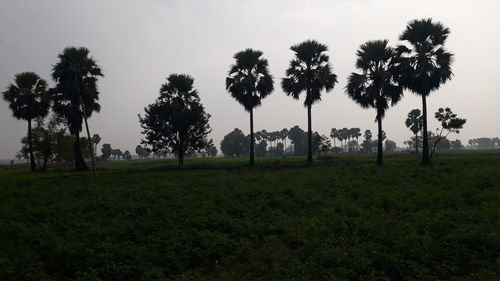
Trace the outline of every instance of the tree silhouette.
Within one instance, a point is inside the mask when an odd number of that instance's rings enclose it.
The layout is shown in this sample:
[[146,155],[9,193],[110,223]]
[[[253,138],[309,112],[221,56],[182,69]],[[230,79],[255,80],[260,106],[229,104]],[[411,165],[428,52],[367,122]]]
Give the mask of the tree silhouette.
[[93,144],[94,148],[94,155],[98,154],[97,153],[97,145],[100,143],[101,139],[100,135],[98,134],[94,134],[91,139],[91,143]]
[[[89,170],[83,158],[80,140],[80,133],[82,129],[82,122],[85,122],[87,134],[87,138],[91,140],[87,119],[90,118],[93,112],[99,112],[101,107],[97,102],[99,98],[99,92],[97,86],[98,77],[103,77],[101,68],[92,57],[89,56],[90,51],[86,48],[82,47],[78,48],[72,47],[67,47],[62,53],[58,55],[59,60],[57,64],[53,66],[52,73],[52,78],[56,83],[55,87],[51,90],[51,94],[53,102],[53,111],[66,119],[68,124],[70,133],[74,136],[75,166],[76,170]],[[92,151],[92,145],[89,141],[89,149]],[[91,151],[92,162],[94,163],[93,154]],[[95,173],[95,165],[93,164],[94,171]]]
[[105,143],[105,144],[102,145],[101,152],[101,159],[104,160],[109,160],[110,157],[112,153],[113,149],[112,149],[110,144]]
[[382,120],[388,107],[394,105],[402,98],[402,88],[398,82],[398,76],[397,57],[395,52],[391,47],[387,46],[388,40],[377,40],[375,41],[369,41],[361,45],[357,53],[356,69],[357,67],[362,73],[353,73],[349,76],[346,91],[350,98],[364,108],[374,107],[377,111],[376,118],[378,125],[378,134],[377,159],[376,164],[380,167],[383,163],[382,155],[383,145]]
[[[441,141],[445,140],[450,133],[459,133],[460,129],[462,129],[465,123],[466,123],[466,119],[458,118],[456,114],[448,107],[444,108],[439,108],[437,112],[435,112],[435,118],[441,123],[441,127],[437,133],[434,141],[430,156],[430,160],[434,154],[436,149],[438,145]],[[446,133],[443,135],[444,131]]]
[[206,113],[201,103],[197,92],[193,87],[194,80],[191,76],[183,74],[172,74],[167,78],[167,82],[161,86],[160,95],[154,103],[149,105],[145,109],[145,113],[144,117],[139,115],[139,119],[145,138],[142,142],[147,145],[151,146],[154,152],[160,151],[174,153],[178,158],[178,167],[183,168],[185,154],[196,152],[201,152],[209,143],[207,137],[211,130],[208,122],[211,115]]
[[308,130],[307,163],[312,165],[312,125],[311,108],[314,103],[321,100],[321,93],[324,89],[327,92],[332,91],[337,81],[336,75],[331,72],[331,68],[329,62],[329,57],[326,53],[328,50],[327,46],[320,43],[314,40],[308,40],[301,43],[294,45],[290,48],[295,54],[295,58],[290,61],[290,65],[286,72],[286,77],[282,81],[282,87],[287,96],[291,96],[295,99],[299,99],[301,93],[304,92],[306,96],[303,105],[307,107],[308,123]]
[[28,146],[30,158],[30,165],[31,171],[36,171],[36,165],[33,150],[32,125],[33,120],[39,117],[45,117],[48,113],[50,105],[50,100],[47,91],[47,82],[39,77],[38,75],[32,72],[26,72],[15,75],[14,82],[9,84],[6,91],[2,93],[4,101],[8,102],[14,118],[24,120],[28,122]]
[[397,49],[401,57],[401,61],[403,68],[403,74],[401,81],[405,88],[421,96],[422,100],[423,135],[422,158],[422,165],[431,165],[430,161],[427,123],[427,110],[426,99],[432,91],[438,90],[441,85],[450,80],[452,75],[451,66],[453,55],[443,48],[450,31],[439,22],[433,22],[432,19],[423,19],[410,21],[403,32],[400,36],[400,40],[404,41],[408,45],[400,45]]
[[235,54],[233,58],[237,61],[231,66],[226,81],[226,88],[229,92],[250,114],[250,146],[249,165],[254,167],[254,146],[255,144],[253,122],[253,109],[260,105],[263,98],[267,97],[274,89],[274,84],[273,79],[268,70],[268,63],[266,59],[262,57],[263,52],[258,50],[246,49]]
[[286,150],[287,148],[286,141],[288,137],[288,129],[285,128],[280,131],[280,138],[282,141],[284,145],[283,157],[287,156],[286,155]]
[[240,129],[236,128],[234,130],[226,135],[221,142],[220,146],[221,150],[225,157],[238,157],[242,156],[246,152],[245,143],[246,138],[243,132]]
[[418,140],[419,139],[418,134],[422,130],[423,126],[423,119],[421,115],[421,111],[418,109],[413,109],[408,113],[407,118],[405,121],[405,125],[412,131],[415,137],[415,150],[418,155],[418,149],[419,145]]

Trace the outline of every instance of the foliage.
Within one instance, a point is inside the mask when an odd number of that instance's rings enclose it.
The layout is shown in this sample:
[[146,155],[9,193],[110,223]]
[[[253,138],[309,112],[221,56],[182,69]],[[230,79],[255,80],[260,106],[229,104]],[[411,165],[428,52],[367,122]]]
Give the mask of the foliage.
[[329,57],[326,53],[328,50],[327,46],[320,43],[314,40],[308,40],[301,43],[294,45],[290,48],[295,54],[295,58],[290,61],[290,65],[286,72],[286,76],[282,81],[282,86],[283,90],[287,96],[291,96],[295,99],[299,99],[301,93],[304,92],[306,96],[304,100],[304,104],[307,108],[308,116],[307,163],[312,165],[312,125],[311,108],[312,104],[321,100],[321,91],[331,92],[337,82],[337,76],[331,72]]
[[75,141],[74,147],[75,151],[75,166],[76,170],[84,170],[88,169],[83,158],[80,142],[80,132],[84,118],[90,118],[94,112],[100,112],[101,106],[97,103],[100,94],[97,85],[98,78],[103,76],[102,69],[90,55],[90,51],[86,48],[82,47],[78,48],[73,47],[69,47],[64,49],[62,53],[58,55],[59,61],[53,66],[52,73],[52,77],[56,84],[50,91],[53,104],[52,108],[55,113],[65,118],[70,132],[74,137]]
[[385,142],[385,151],[390,152],[394,152],[396,150],[397,146],[395,142],[388,139]]
[[247,146],[246,137],[240,129],[236,128],[234,130],[225,136],[221,142],[220,146],[221,150],[225,157],[240,157],[246,155],[247,151]]
[[209,143],[205,149],[206,154],[210,157],[216,157],[218,152],[217,149],[213,143],[213,141],[214,140],[210,139]]
[[346,92],[350,98],[364,108],[376,108],[376,122],[378,122],[378,132],[377,165],[381,166],[383,162],[382,155],[382,120],[389,106],[393,106],[400,101],[403,94],[403,89],[400,84],[401,68],[399,65],[399,58],[396,52],[392,48],[388,46],[388,40],[377,40],[373,41],[369,41],[361,45],[357,53],[356,67],[362,73],[353,73],[349,76],[346,88]]
[[444,108],[439,108],[435,114],[435,118],[441,123],[441,129],[438,128],[438,132],[432,143],[433,143],[433,147],[430,155],[431,159],[434,154],[436,149],[440,144],[440,142],[447,141],[447,143],[445,147],[442,146],[442,150],[446,147],[450,149],[451,144],[449,142],[446,138],[451,133],[459,133],[459,130],[463,128],[464,124],[466,123],[466,119],[458,118],[456,114],[448,107]]
[[153,151],[157,151],[174,153],[178,158],[179,169],[183,167],[184,155],[194,152],[201,152],[209,144],[207,136],[211,131],[208,123],[210,116],[205,110],[201,103],[197,92],[193,87],[194,79],[188,75],[182,74],[172,74],[167,78],[167,82],[161,86],[160,95],[154,103],[149,105],[145,109],[145,113],[144,117],[139,115],[139,119],[144,135],[143,144],[151,146]]
[[316,166],[304,168],[304,158],[269,158],[256,160],[257,169],[246,169],[247,159],[186,159],[185,171],[176,171],[176,160],[102,162],[98,178],[63,170],[31,174],[24,170],[0,170],[0,280],[117,280],[395,280],[499,280],[500,272],[497,263],[499,249],[500,177],[500,154],[475,152],[446,153],[435,160],[433,170],[414,166],[418,159],[411,155],[387,155],[384,169],[375,169],[370,155],[344,155],[324,158],[315,162]]

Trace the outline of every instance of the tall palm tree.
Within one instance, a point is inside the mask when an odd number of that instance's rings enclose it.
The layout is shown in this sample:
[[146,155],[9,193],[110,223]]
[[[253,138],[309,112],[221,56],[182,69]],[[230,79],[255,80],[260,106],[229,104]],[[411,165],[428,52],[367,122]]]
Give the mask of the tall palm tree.
[[[99,112],[101,107],[97,102],[99,98],[99,93],[97,85],[98,77],[103,77],[102,70],[93,58],[89,56],[90,51],[86,48],[67,47],[62,53],[58,55],[59,60],[57,64],[53,66],[52,77],[57,84],[52,90],[53,108],[54,112],[65,118],[69,126],[70,133],[74,136],[75,166],[76,170],[89,170],[83,158],[80,141],[80,132],[82,129],[82,122],[85,122],[88,140],[91,140],[87,119],[91,116],[93,112]],[[89,141],[89,149],[92,159],[95,174],[95,168],[93,155],[92,142]]]
[[261,105],[261,100],[271,94],[274,89],[273,77],[269,74],[268,67],[268,61],[263,56],[263,51],[257,50],[249,49],[234,54],[235,64],[231,65],[226,82],[226,88],[229,92],[250,114],[250,146],[249,165],[254,167],[254,148],[255,144],[253,122],[253,111],[257,106]]
[[308,40],[301,43],[294,45],[290,48],[295,54],[295,58],[290,61],[290,65],[286,72],[286,77],[282,81],[282,87],[287,96],[291,96],[295,99],[299,99],[301,93],[305,92],[306,98],[303,105],[307,107],[308,125],[308,144],[307,163],[312,165],[312,127],[311,108],[314,103],[320,101],[322,91],[330,92],[334,87],[337,81],[336,75],[331,72],[331,68],[329,62],[329,57],[326,53],[328,50],[327,46],[320,43],[314,40]]
[[451,66],[453,55],[443,48],[450,31],[439,22],[433,22],[432,19],[422,19],[409,22],[399,39],[408,45],[402,45],[397,48],[402,58],[401,62],[404,68],[403,72],[402,81],[405,88],[422,97],[423,136],[422,161],[422,165],[430,165],[427,123],[427,114],[426,99],[432,91],[438,90],[441,85],[450,80],[452,75]]
[[288,129],[284,128],[280,131],[280,137],[283,142],[284,146],[283,153],[283,157],[287,156],[286,155],[286,151],[287,147],[286,144],[286,140],[288,137]]
[[336,128],[332,128],[330,133],[330,137],[334,140],[334,147],[336,147],[336,141],[338,134],[338,132]]
[[357,53],[356,67],[362,73],[353,73],[349,76],[346,91],[349,97],[364,108],[375,108],[377,112],[376,117],[376,121],[378,124],[378,147],[376,164],[380,167],[383,163],[382,157],[383,143],[383,139],[382,120],[388,107],[394,105],[401,99],[403,93],[403,89],[399,82],[399,71],[397,55],[395,51],[388,45],[388,40],[377,40],[375,41],[369,41],[361,45]]
[[32,125],[33,120],[39,117],[45,117],[48,113],[50,105],[50,99],[47,90],[47,82],[36,74],[32,72],[26,72],[15,75],[14,83],[10,83],[5,92],[3,92],[3,99],[8,102],[13,115],[17,119],[27,120],[28,124],[28,144],[30,159],[30,165],[31,171],[36,171],[36,165],[33,150]]

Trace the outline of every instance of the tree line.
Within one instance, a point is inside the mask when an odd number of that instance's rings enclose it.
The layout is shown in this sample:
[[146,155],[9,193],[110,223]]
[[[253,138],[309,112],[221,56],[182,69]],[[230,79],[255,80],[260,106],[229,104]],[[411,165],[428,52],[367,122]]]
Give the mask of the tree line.
[[[422,165],[429,165],[435,147],[430,147],[427,126],[427,99],[432,92],[437,90],[452,77],[451,65],[454,57],[444,46],[450,30],[442,24],[431,19],[411,20],[399,36],[400,43],[393,47],[388,45],[388,40],[372,40],[361,45],[356,53],[355,71],[349,75],[345,92],[351,99],[362,107],[375,109],[375,121],[377,125],[377,156],[376,165],[381,166],[383,162],[383,149],[384,133],[382,123],[386,111],[402,99],[404,89],[417,94],[422,98],[421,125],[416,134],[417,149],[421,142]],[[83,154],[80,134],[85,123],[87,139],[91,139],[87,119],[100,110],[97,80],[103,76],[102,69],[90,55],[87,48],[68,47],[58,56],[59,60],[52,68],[52,76],[55,86],[49,89],[45,80],[31,72],[18,74],[3,95],[16,118],[28,121],[27,141],[32,171],[36,169],[33,152],[32,121],[45,117],[51,108],[54,115],[62,118],[73,140],[75,170],[88,170]],[[209,123],[211,115],[207,113],[194,86],[194,78],[186,74],[171,74],[160,88],[159,95],[155,101],[144,109],[144,114],[138,115],[143,135],[142,144],[153,152],[176,154],[179,165],[182,169],[185,155],[193,153],[205,153],[214,148],[213,141],[207,138],[211,130]],[[307,164],[313,164],[313,144],[328,137],[314,134],[312,126],[312,106],[321,101],[322,92],[331,92],[337,83],[337,75],[333,73],[327,46],[314,40],[307,40],[289,47],[294,53],[280,85],[285,94],[297,100],[304,96],[303,101],[307,114],[307,131],[304,146],[296,146],[307,151]],[[267,61],[260,50],[246,49],[233,55],[234,63],[230,66],[225,82],[226,90],[249,114],[250,134],[248,140],[249,165],[254,166],[256,149],[261,152],[262,147],[256,148],[255,140],[263,137],[255,133],[253,120],[254,109],[275,90],[274,77],[269,73]],[[439,139],[443,139],[443,132],[448,133],[460,130],[466,121],[449,112],[443,112],[443,131],[439,132]],[[346,149],[353,136],[356,140],[362,132],[347,132],[342,129],[332,133],[335,143],[338,139]],[[91,143],[87,142],[91,158],[94,164],[94,154]],[[417,140],[420,131],[421,141]],[[457,123],[458,118],[464,122]],[[360,148],[356,141],[356,149]]]

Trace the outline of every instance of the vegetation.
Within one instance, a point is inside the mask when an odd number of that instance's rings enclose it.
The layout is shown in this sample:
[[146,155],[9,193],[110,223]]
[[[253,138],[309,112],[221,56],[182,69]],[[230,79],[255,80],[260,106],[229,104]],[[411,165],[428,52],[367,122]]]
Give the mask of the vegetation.
[[[403,69],[402,73],[401,82],[407,89],[422,97],[422,110],[423,132],[428,132],[427,125],[427,107],[426,100],[430,93],[439,89],[442,84],[451,79],[452,73],[451,66],[453,55],[446,50],[444,46],[450,31],[439,22],[433,22],[431,18],[430,19],[414,20],[409,23],[406,28],[400,36],[400,40],[404,41],[408,45],[400,45],[397,49],[401,57],[401,65]],[[423,133],[422,162],[423,165],[431,165],[429,150],[428,133]]]
[[45,117],[48,113],[50,105],[50,100],[47,91],[47,82],[39,77],[38,75],[32,72],[26,72],[15,75],[14,83],[10,83],[10,84],[5,92],[3,92],[3,99],[8,102],[14,118],[24,120],[28,122],[28,133],[27,140],[30,163],[30,167],[32,172],[36,170],[36,164],[33,149],[32,124],[33,120],[41,117]]
[[267,60],[263,58],[263,52],[258,50],[247,49],[234,54],[235,64],[231,66],[226,82],[226,89],[230,92],[231,96],[237,100],[250,114],[250,136],[249,159],[249,165],[254,167],[254,159],[255,155],[254,146],[255,141],[254,137],[253,110],[261,104],[261,100],[271,94],[274,89],[274,84],[273,79],[268,70],[268,64]]
[[312,156],[313,152],[312,147],[312,123],[311,108],[314,103],[321,100],[321,91],[330,92],[334,87],[337,81],[336,75],[331,72],[331,68],[329,62],[329,57],[326,53],[328,50],[327,46],[320,43],[314,40],[308,40],[301,43],[294,45],[290,48],[295,54],[295,58],[290,61],[290,65],[286,72],[286,77],[282,81],[282,87],[285,93],[295,99],[299,99],[301,93],[305,91],[305,96],[304,104],[307,108],[308,120],[307,145],[307,164],[312,164]]
[[244,159],[186,159],[185,171],[176,171],[176,160],[113,162],[100,164],[98,178],[63,170],[34,174],[21,170],[1,170],[0,176],[0,280],[409,280],[497,280],[500,276],[497,260],[499,251],[500,179],[500,153],[444,153],[436,158],[432,169],[418,167],[418,158],[408,154],[386,154],[383,170],[372,166],[371,156],[353,155],[318,158],[314,167],[304,167],[304,158],[297,157],[257,159],[255,169],[244,168],[248,161]]
[[[82,129],[82,123],[85,122],[88,140],[92,139],[91,138],[87,120],[95,112],[99,112],[101,107],[97,102],[99,98],[99,93],[97,85],[98,78],[103,76],[101,67],[96,62],[93,58],[89,56],[90,52],[87,48],[68,47],[58,56],[59,62],[53,66],[52,77],[56,83],[55,87],[51,89],[51,98],[53,102],[53,110],[56,114],[65,118],[70,132],[74,136],[75,170],[88,170],[82,152],[80,138],[80,133]],[[88,142],[89,150],[93,151],[91,142]],[[92,152],[91,154],[92,160],[94,160]]]
[[167,78],[167,82],[161,86],[160,95],[154,103],[146,107],[144,117],[139,115],[139,119],[145,138],[142,143],[152,147],[152,152],[165,152],[174,153],[178,159],[178,166],[182,169],[185,154],[196,151],[200,152],[209,145],[207,137],[210,132],[210,127],[208,123],[210,115],[206,113],[200,101],[199,95],[193,87],[194,79],[188,75],[182,74],[172,74]]
[[399,83],[399,78],[401,71],[396,53],[388,44],[388,40],[379,40],[375,41],[369,41],[361,45],[357,53],[356,67],[363,73],[353,73],[349,76],[346,91],[350,98],[364,108],[374,107],[377,112],[375,119],[378,125],[377,166],[382,166],[383,162],[383,158],[382,154],[383,148],[383,139],[382,120],[387,109],[401,100],[403,93],[402,87]]

